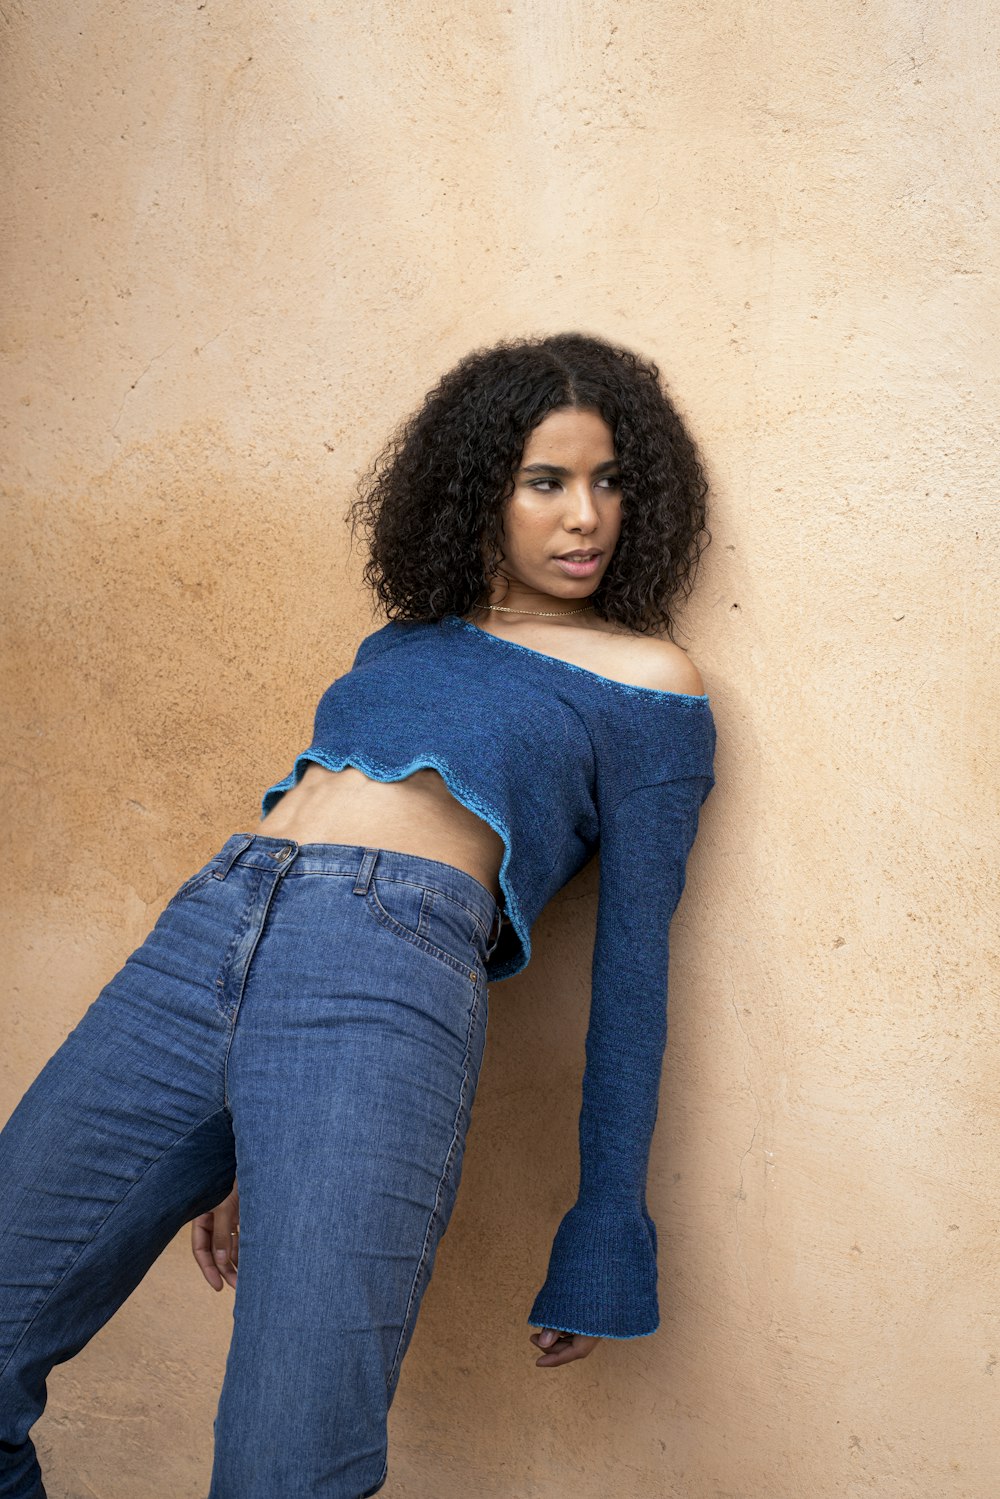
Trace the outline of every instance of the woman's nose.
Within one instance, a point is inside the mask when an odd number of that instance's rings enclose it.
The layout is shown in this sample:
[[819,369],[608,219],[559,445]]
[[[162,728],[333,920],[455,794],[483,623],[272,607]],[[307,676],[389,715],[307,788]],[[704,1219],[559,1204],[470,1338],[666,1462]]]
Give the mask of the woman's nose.
[[583,484],[567,489],[567,518],[574,520],[577,524],[592,529],[598,520],[598,513],[592,494],[588,485]]

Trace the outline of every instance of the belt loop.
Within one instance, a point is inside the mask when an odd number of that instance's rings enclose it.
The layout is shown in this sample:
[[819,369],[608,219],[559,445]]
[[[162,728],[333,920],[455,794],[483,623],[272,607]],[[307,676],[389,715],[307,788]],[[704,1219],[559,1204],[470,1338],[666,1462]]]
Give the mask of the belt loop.
[[214,877],[221,880],[225,879],[236,860],[250,845],[254,840],[254,835],[233,835],[224,846],[218,857],[218,866],[213,872]]
[[355,894],[366,894],[377,861],[379,850],[375,848],[366,848],[355,881],[353,889]]

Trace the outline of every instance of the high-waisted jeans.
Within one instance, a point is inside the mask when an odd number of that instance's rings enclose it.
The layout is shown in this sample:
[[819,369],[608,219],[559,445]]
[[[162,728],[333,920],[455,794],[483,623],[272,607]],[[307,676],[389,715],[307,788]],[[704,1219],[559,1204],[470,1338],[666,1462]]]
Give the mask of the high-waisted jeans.
[[27,1091],[0,1135],[0,1496],[43,1499],[44,1490],[29,1430],[44,1407],[48,1372],[80,1350],[121,1304],[183,1225],[220,1202],[240,1182],[240,1244],[233,1332],[217,1414],[210,1499],[363,1499],[383,1488],[388,1472],[387,1417],[416,1318],[456,1196],[487,1030],[486,962],[497,942],[500,912],[491,892],[470,874],[440,861],[384,849],[236,834],[174,894],[146,939],[108,983]]

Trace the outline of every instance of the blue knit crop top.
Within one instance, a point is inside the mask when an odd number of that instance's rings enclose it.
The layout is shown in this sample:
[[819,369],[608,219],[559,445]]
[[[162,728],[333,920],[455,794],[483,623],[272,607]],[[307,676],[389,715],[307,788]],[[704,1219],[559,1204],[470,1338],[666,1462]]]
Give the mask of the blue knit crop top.
[[314,761],[335,771],[351,764],[373,779],[396,782],[422,767],[436,768],[455,797],[497,831],[505,847],[499,878],[506,918],[486,968],[491,983],[519,973],[530,961],[532,927],[545,904],[598,853],[599,891],[579,1129],[580,1174],[577,1196],[557,1227],[545,1280],[528,1314],[528,1324],[605,1338],[630,1338],[652,1334],[659,1325],[656,1228],[647,1208],[645,1189],[667,1031],[668,931],[681,894],[701,807],[714,784],[715,724],[707,697],[629,685],[493,634],[451,613],[436,621],[391,621],[362,639],[351,669],[324,692],[316,710],[312,743],[296,759],[291,772],[263,793],[265,815]]

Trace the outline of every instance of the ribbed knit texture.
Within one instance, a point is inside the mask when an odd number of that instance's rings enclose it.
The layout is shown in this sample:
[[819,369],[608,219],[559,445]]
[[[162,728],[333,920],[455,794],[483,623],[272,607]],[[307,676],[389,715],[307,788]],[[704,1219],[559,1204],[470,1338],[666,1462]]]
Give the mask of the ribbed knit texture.
[[351,670],[326,689],[316,710],[312,744],[296,758],[292,771],[263,794],[265,814],[314,761],[336,770],[352,764],[377,780],[399,780],[421,767],[436,767],[455,796],[496,830],[506,846],[499,876],[507,920],[486,970],[491,983],[520,972],[531,959],[531,928],[547,902],[598,852],[600,880],[579,1130],[580,1172],[577,1197],[558,1225],[545,1278],[528,1315],[529,1324],[602,1337],[629,1338],[651,1334],[659,1325],[656,1228],[646,1206],[645,1190],[666,1040],[670,922],[684,888],[686,865],[702,805],[714,784],[715,727],[708,698],[624,684],[489,633],[450,614],[438,622],[393,621],[364,637]]

